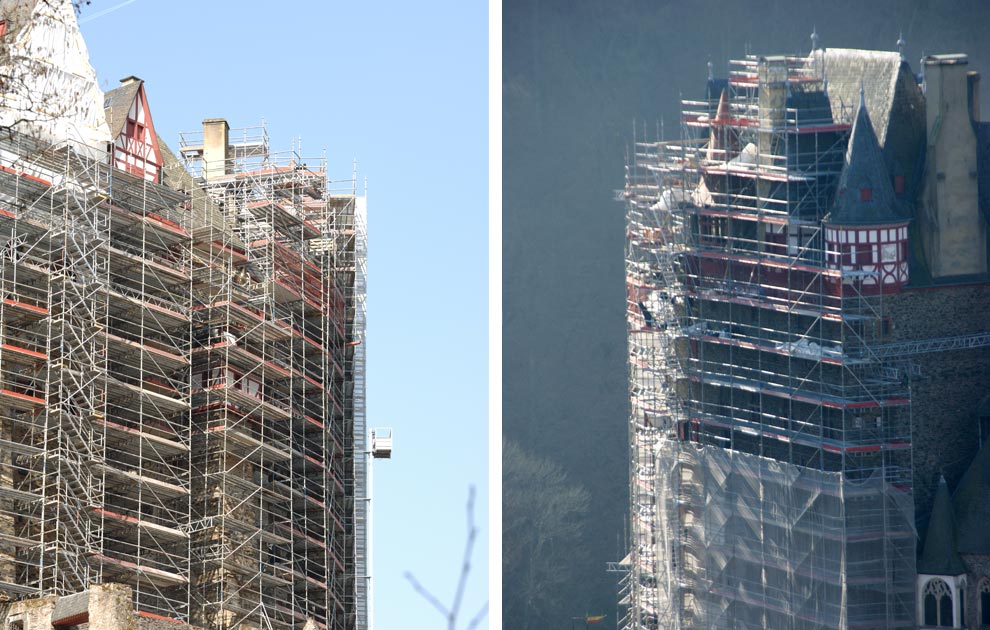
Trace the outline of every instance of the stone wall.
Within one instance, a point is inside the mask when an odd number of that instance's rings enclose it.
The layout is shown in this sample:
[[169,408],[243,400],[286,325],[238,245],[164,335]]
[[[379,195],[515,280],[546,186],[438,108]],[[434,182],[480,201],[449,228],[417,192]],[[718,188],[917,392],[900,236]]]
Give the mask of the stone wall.
[[[926,524],[939,474],[945,474],[949,487],[953,490],[975,454],[978,446],[978,431],[975,409],[990,387],[990,348],[974,349],[916,355],[908,357],[920,370],[920,375],[911,379],[914,483],[916,518],[921,525]],[[954,336],[990,330],[990,284],[914,290],[885,297],[885,314],[891,318],[892,329],[888,342]]]
[[990,556],[963,554],[962,558],[967,568],[967,583],[963,603],[965,607],[964,617],[967,623],[965,627],[972,628],[977,628],[981,627],[978,622],[979,582],[982,577],[990,577]]
[[133,608],[133,596],[131,587],[123,584],[105,583],[91,586],[88,591],[65,596],[51,596],[0,603],[0,630],[195,630],[194,626],[173,620],[149,617],[135,612]]
[[18,628],[22,630],[52,630],[51,617],[59,596],[48,596],[44,597],[25,600],[0,603],[0,630],[14,630]]

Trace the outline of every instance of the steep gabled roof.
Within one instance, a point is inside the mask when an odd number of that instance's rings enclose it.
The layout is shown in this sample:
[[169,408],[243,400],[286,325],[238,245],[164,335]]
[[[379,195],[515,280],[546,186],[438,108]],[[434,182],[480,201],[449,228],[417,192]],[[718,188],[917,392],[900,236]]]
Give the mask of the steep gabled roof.
[[793,89],[788,94],[786,100],[786,108],[796,110],[797,121],[802,126],[829,124],[834,120],[830,102],[826,94],[818,90],[807,90]]
[[842,225],[859,224],[879,224],[900,221],[895,208],[895,198],[884,159],[868,113],[865,97],[861,96],[860,103],[852,129],[829,223]]
[[110,132],[111,138],[116,138],[123,130],[129,111],[140,88],[142,81],[133,77],[128,79],[135,79],[125,83],[110,91],[105,93],[104,102],[105,113]]
[[981,554],[990,554],[990,500],[990,447],[985,441],[983,446],[976,455],[960,481],[953,498],[957,528],[958,551],[962,553]]
[[104,115],[111,133],[113,148],[113,163],[115,167],[145,178],[157,180],[160,176],[163,163],[162,153],[155,128],[143,81],[136,77],[130,76],[122,80],[122,85],[106,94],[104,100]]
[[863,88],[863,96],[874,123],[874,130],[881,145],[885,142],[899,74],[901,69],[900,53],[894,52],[847,49],[818,49],[811,54],[810,62],[814,64],[824,64],[824,74],[828,83],[828,96],[832,110],[837,115],[844,109],[849,113],[860,101],[860,89]]
[[951,576],[963,574],[966,570],[957,550],[956,541],[956,534],[952,504],[945,478],[941,477],[939,482],[922,552],[917,564],[917,572],[921,574]]
[[894,52],[847,49],[828,49],[814,51],[808,58],[808,66],[818,72],[822,72],[827,81],[827,91],[834,119],[838,122],[848,122],[860,99],[861,86],[877,139],[891,175],[904,177],[907,184],[906,198],[910,200],[914,190],[920,183],[920,165],[923,158],[926,129],[925,100],[908,63],[901,60],[899,53]]

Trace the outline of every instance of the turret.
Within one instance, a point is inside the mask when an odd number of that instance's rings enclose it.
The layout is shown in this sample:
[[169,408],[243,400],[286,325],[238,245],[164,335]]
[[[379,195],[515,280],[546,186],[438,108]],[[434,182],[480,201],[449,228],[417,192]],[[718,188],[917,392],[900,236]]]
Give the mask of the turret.
[[[854,286],[863,294],[898,292],[908,281],[907,245],[908,241],[907,230],[908,220],[898,214],[894,195],[881,150],[871,123],[861,90],[860,103],[851,133],[832,211],[825,219],[825,238],[827,246],[827,267],[842,270],[842,284],[847,287]],[[834,286],[838,291],[838,280]]]

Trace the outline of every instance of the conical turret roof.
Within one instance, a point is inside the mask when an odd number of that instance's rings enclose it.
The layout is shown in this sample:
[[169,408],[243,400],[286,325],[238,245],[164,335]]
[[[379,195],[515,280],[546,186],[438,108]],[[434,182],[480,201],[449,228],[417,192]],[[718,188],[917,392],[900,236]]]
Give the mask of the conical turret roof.
[[710,160],[727,160],[729,155],[736,150],[736,142],[732,142],[735,138],[730,129],[726,126],[730,121],[731,116],[727,92],[724,88],[720,95],[716,113],[713,119],[713,123],[710,129],[709,144],[706,157]]
[[937,489],[922,553],[917,564],[917,572],[921,574],[951,576],[963,574],[967,571],[957,551],[955,527],[952,504],[945,479],[941,476]]
[[868,114],[864,99],[861,92],[860,103],[847,148],[843,170],[840,177],[836,196],[829,222],[837,225],[880,224],[904,221],[897,213],[894,194],[879,144]]
[[986,441],[973,460],[960,481],[953,498],[958,527],[958,550],[963,553],[986,554],[990,553],[990,497],[990,445]]

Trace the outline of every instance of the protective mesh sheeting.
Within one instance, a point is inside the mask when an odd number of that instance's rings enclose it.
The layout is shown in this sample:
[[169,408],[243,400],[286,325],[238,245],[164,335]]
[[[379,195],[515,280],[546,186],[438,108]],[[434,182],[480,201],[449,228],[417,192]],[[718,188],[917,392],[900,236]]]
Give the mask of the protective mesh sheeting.
[[680,618],[668,627],[819,630],[838,628],[913,628],[912,610],[914,563],[913,509],[909,493],[885,483],[880,472],[863,481],[851,482],[838,472],[823,472],[735,451],[663,439],[658,448],[658,483],[670,483],[673,493],[658,492],[658,510],[663,520],[678,519],[678,541],[658,541],[658,554],[677,577],[663,595],[672,603],[679,599]]

